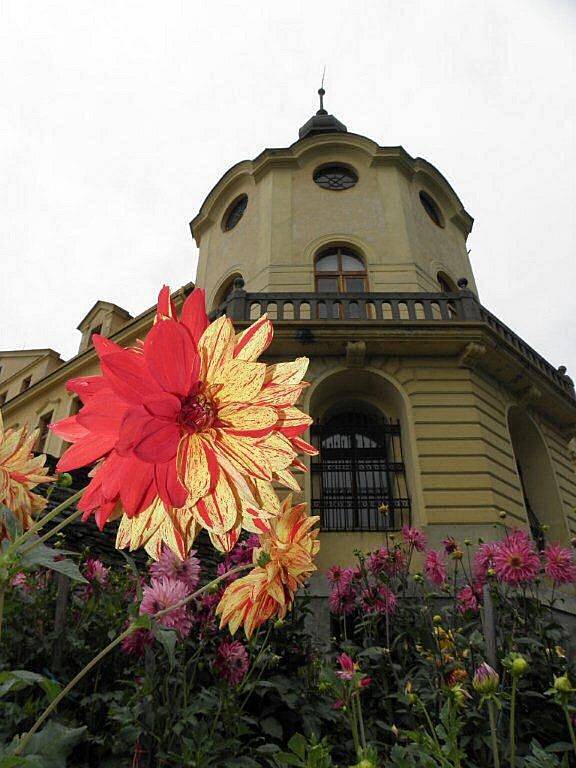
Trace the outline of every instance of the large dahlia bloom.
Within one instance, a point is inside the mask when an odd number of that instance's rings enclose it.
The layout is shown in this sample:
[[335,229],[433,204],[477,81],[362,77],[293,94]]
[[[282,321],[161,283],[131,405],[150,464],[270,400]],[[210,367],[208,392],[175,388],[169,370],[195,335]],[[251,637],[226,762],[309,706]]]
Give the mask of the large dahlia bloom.
[[553,581],[558,584],[576,583],[576,564],[572,550],[561,546],[558,544],[549,544],[543,552],[544,572]]
[[250,666],[250,659],[245,647],[240,641],[223,641],[218,647],[214,664],[214,669],[218,675],[220,677],[231,685],[238,685],[244,678]]
[[158,623],[169,629],[175,629],[181,637],[187,636],[192,626],[192,621],[188,605],[178,605],[181,601],[189,596],[188,588],[183,582],[167,577],[151,578],[150,584],[144,587],[142,601],[140,607],[140,614],[153,616],[160,611],[177,606],[166,614],[158,618]]
[[524,531],[514,530],[504,539],[497,544],[493,558],[495,574],[498,579],[514,586],[531,581],[538,575],[541,566],[540,559],[534,548],[534,543]]
[[209,325],[204,304],[204,292],[197,289],[186,299],[179,319],[166,286],[160,293],[155,323],[145,339],[134,348],[124,349],[110,340],[97,335],[92,338],[100,359],[102,375],[72,379],[66,386],[84,402],[80,412],[51,426],[58,435],[73,444],[58,462],[59,472],[98,462],[91,482],[79,505],[87,518],[93,513],[100,528],[111,518],[122,517],[116,546],[133,549],[143,546],[157,560],[163,543],[185,558],[200,527],[206,528],[216,548],[229,552],[236,542],[242,528],[257,534],[268,529],[268,519],[278,513],[280,503],[272,488],[273,480],[298,490],[291,468],[303,468],[296,458],[299,451],[315,453],[315,449],[300,438],[312,420],[294,406],[302,390],[307,358],[268,366],[256,361],[272,341],[273,329],[266,315],[238,335],[228,317],[221,317]]
[[200,561],[196,556],[196,550],[191,550],[186,558],[182,559],[170,549],[167,547],[163,547],[159,560],[153,563],[150,568],[150,572],[151,576],[156,578],[167,577],[184,583],[190,592],[194,591],[198,585],[200,580],[201,565]]
[[246,634],[249,639],[256,628],[273,616],[283,619],[293,604],[296,591],[316,569],[313,559],[319,549],[318,529],[314,527],[319,518],[308,516],[305,503],[293,507],[290,495],[285,500],[278,516],[270,520],[270,530],[261,535],[261,547],[254,550],[254,568],[245,576],[228,585],[217,608],[217,612],[221,617],[220,628],[228,624],[233,635],[242,623]]
[[48,476],[48,468],[44,466],[46,455],[34,456],[32,452],[38,436],[38,430],[29,433],[27,426],[4,429],[2,416],[0,412],[0,503],[8,508],[18,519],[24,529],[30,528],[33,523],[33,516],[45,508],[47,500],[30,491],[40,483],[51,482],[53,478]]

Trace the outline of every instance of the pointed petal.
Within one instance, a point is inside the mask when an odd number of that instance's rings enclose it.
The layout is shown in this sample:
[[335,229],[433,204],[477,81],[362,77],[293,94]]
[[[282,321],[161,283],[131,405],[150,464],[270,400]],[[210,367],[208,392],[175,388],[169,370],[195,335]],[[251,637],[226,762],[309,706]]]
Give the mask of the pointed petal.
[[238,335],[234,350],[234,357],[240,359],[248,361],[255,361],[267,349],[271,342],[273,337],[273,327],[266,314],[265,314],[243,332]]
[[91,432],[105,434],[117,435],[124,417],[130,406],[116,395],[110,388],[102,388],[99,392],[97,397],[90,399],[77,415],[78,424],[84,427]]
[[176,456],[181,437],[180,427],[174,422],[169,422],[151,417],[147,423],[143,426],[134,444],[133,449],[134,454],[143,461],[155,464],[167,462]]
[[234,347],[234,328],[229,318],[222,316],[208,326],[199,341],[198,348],[202,362],[202,379],[211,383],[219,368],[224,365],[232,359]]
[[241,511],[241,505],[225,473],[221,471],[214,492],[199,499],[196,506],[198,522],[209,531],[225,532],[234,527]]
[[164,285],[159,293],[157,305],[156,321],[176,317],[176,310],[171,298],[170,290],[169,286]]
[[191,334],[194,341],[197,344],[200,338],[208,326],[209,322],[205,307],[205,291],[196,287],[183,304],[181,315],[181,323],[185,325]]
[[116,438],[110,435],[89,435],[68,448],[58,462],[57,467],[57,472],[64,472],[91,464],[109,452],[114,446]]
[[178,508],[183,507],[186,502],[188,495],[186,490],[178,479],[176,469],[176,461],[172,460],[165,463],[155,465],[154,469],[156,489],[159,496],[168,506]]
[[187,506],[193,506],[200,499],[209,493],[213,483],[213,477],[211,471],[214,472],[214,461],[209,462],[207,453],[211,452],[199,435],[194,434],[184,437],[180,444],[177,461],[178,475],[180,480],[188,492]]
[[162,390],[150,374],[143,355],[130,350],[123,350],[104,356],[101,361],[102,370],[109,384],[118,395],[129,403],[136,405],[140,405],[150,397],[161,394]]
[[266,457],[253,442],[249,439],[231,435],[224,430],[216,430],[215,437],[215,446],[217,453],[223,453],[237,469],[252,476],[267,480],[272,480],[272,470]]
[[218,411],[218,417],[223,429],[230,435],[237,435],[256,438],[265,436],[270,434],[274,427],[278,419],[277,413],[272,407],[260,406],[230,405]]
[[144,344],[144,356],[150,373],[161,389],[167,392],[184,397],[189,393],[192,385],[198,378],[200,367],[200,359],[197,353],[194,342],[186,328],[174,320],[167,319],[156,324],[148,334]]
[[290,407],[280,411],[279,416],[279,430],[286,436],[290,438],[300,436],[309,426],[313,420],[311,417],[294,407]]
[[153,467],[150,465],[141,465],[141,470],[138,472],[132,472],[124,477],[124,481],[121,486],[120,491],[120,497],[126,513],[129,517],[133,517],[148,508],[156,496],[155,487],[153,481]]
[[76,442],[81,439],[88,436],[89,432],[86,428],[78,423],[78,420],[76,415],[62,419],[55,423],[49,425],[51,430],[57,435],[68,442]]
[[253,363],[240,360],[231,360],[214,373],[211,383],[222,384],[222,388],[218,391],[217,397],[218,403],[224,405],[228,403],[249,402],[255,400],[259,395],[265,380],[266,366],[262,363]]
[[224,533],[217,533],[213,531],[208,531],[211,542],[216,549],[221,552],[230,552],[234,547],[238,541],[239,536],[241,529],[239,526]]
[[88,376],[84,377],[80,377],[68,380],[66,384],[66,388],[68,392],[73,392],[78,395],[83,403],[84,403],[101,389],[108,386],[104,377],[102,376]]

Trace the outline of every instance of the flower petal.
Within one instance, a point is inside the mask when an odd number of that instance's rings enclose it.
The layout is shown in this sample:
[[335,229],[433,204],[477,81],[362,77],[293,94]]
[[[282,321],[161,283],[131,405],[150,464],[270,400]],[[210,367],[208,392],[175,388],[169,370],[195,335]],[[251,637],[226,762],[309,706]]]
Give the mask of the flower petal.
[[272,480],[272,471],[269,463],[266,457],[250,439],[228,434],[226,430],[219,429],[215,431],[215,438],[214,443],[217,453],[222,452],[227,459],[241,471],[253,476],[266,480]]
[[144,343],[144,356],[149,370],[155,380],[164,391],[183,397],[189,394],[192,384],[197,381],[200,368],[200,360],[193,339],[186,328],[174,320],[167,319],[156,324],[149,333]]
[[151,417],[140,431],[133,448],[134,454],[143,461],[155,464],[168,461],[176,456],[181,436],[181,432],[177,423]]
[[129,403],[137,405],[142,404],[148,398],[161,393],[161,389],[149,372],[142,354],[129,350],[123,350],[107,355],[101,359],[102,370],[109,384],[118,395]]
[[222,388],[218,390],[217,399],[219,404],[250,402],[258,397],[263,386],[266,372],[266,365],[262,363],[255,363],[238,360],[231,360],[216,371],[211,380],[213,384],[222,384]]
[[172,460],[161,464],[156,464],[154,468],[155,481],[157,492],[161,499],[169,506],[178,508],[183,507],[189,494],[177,478],[176,461]]
[[256,438],[265,436],[270,434],[278,420],[278,415],[274,409],[264,406],[229,405],[219,410],[218,417],[223,429],[229,434]]
[[130,406],[124,401],[117,397],[111,389],[102,387],[97,398],[91,398],[78,414],[77,419],[79,424],[92,432],[117,435],[124,417]]
[[83,403],[93,396],[104,387],[108,386],[104,377],[102,376],[87,376],[85,377],[80,377],[68,380],[66,384],[67,391],[72,392],[78,395]]
[[267,349],[271,342],[273,337],[273,327],[266,314],[265,314],[243,332],[238,335],[234,350],[234,357],[246,361],[255,361]]
[[224,365],[232,359],[234,347],[234,328],[229,318],[222,316],[208,326],[198,342],[198,349],[202,362],[202,379],[211,382],[218,369]]
[[198,434],[187,435],[181,442],[178,453],[177,463],[179,479],[187,490],[189,495],[186,506],[193,506],[201,498],[209,493],[215,482],[214,475],[217,471],[213,459],[209,460],[208,455],[212,452]]
[[229,530],[235,526],[241,509],[241,505],[233,490],[225,473],[221,471],[219,475],[218,481],[214,490],[211,494],[205,496],[198,501],[196,506],[198,522],[208,530],[223,533]]
[[197,343],[209,324],[209,320],[205,308],[205,292],[203,289],[195,288],[185,301],[182,309],[180,321],[187,327],[192,336],[193,340]]
[[133,517],[142,512],[150,506],[156,496],[156,490],[153,481],[153,467],[147,464],[147,470],[143,467],[137,472],[132,471],[126,474],[120,489],[120,497],[125,511],[128,517]]
[[309,426],[313,420],[310,416],[306,414],[294,407],[290,407],[280,411],[279,416],[279,430],[286,436],[290,438],[300,436]]
[[91,464],[109,452],[114,446],[117,437],[110,435],[100,435],[90,435],[80,440],[70,447],[66,451],[60,459],[57,465],[57,471],[62,472],[69,471],[87,465]]
[[51,430],[57,435],[68,442],[76,442],[79,440],[88,436],[90,430],[78,423],[77,414],[63,419],[55,423],[49,425]]
[[172,300],[169,286],[164,285],[159,293],[157,305],[156,321],[176,317],[176,309]]

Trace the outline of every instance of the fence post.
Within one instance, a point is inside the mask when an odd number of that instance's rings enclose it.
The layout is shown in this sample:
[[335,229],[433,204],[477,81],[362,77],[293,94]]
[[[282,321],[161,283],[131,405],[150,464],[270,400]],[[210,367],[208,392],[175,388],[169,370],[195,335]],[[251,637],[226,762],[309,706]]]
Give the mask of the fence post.
[[476,297],[472,291],[468,290],[468,281],[465,277],[458,280],[458,286],[460,290],[459,300],[462,310],[462,317],[459,319],[468,320],[482,320],[481,316],[480,305]]
[[57,592],[54,621],[55,642],[53,646],[52,667],[55,674],[61,673],[64,641],[64,635],[66,624],[66,617],[70,588],[70,579],[65,575],[61,573],[56,573]]
[[246,319],[246,292],[244,289],[245,282],[241,277],[237,277],[234,281],[233,285],[233,289],[227,302],[225,310],[227,316],[232,320],[242,320]]

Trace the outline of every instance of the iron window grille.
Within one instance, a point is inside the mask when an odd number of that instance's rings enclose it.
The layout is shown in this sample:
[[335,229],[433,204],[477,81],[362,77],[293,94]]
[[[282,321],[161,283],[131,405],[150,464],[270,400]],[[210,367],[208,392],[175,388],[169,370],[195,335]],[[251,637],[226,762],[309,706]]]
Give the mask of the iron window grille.
[[322,188],[335,191],[339,191],[351,188],[355,186],[358,180],[358,176],[352,168],[338,164],[331,164],[319,168],[314,172],[313,179],[316,184]]
[[400,422],[390,422],[357,412],[336,415],[323,423],[313,425],[311,429],[312,442],[320,453],[311,460],[312,500],[312,513],[320,516],[322,529],[333,531],[378,531],[395,530],[410,522],[411,511],[402,452]]
[[242,194],[231,204],[224,217],[222,227],[224,231],[230,231],[235,227],[243,216],[248,204],[248,197],[246,194]]

